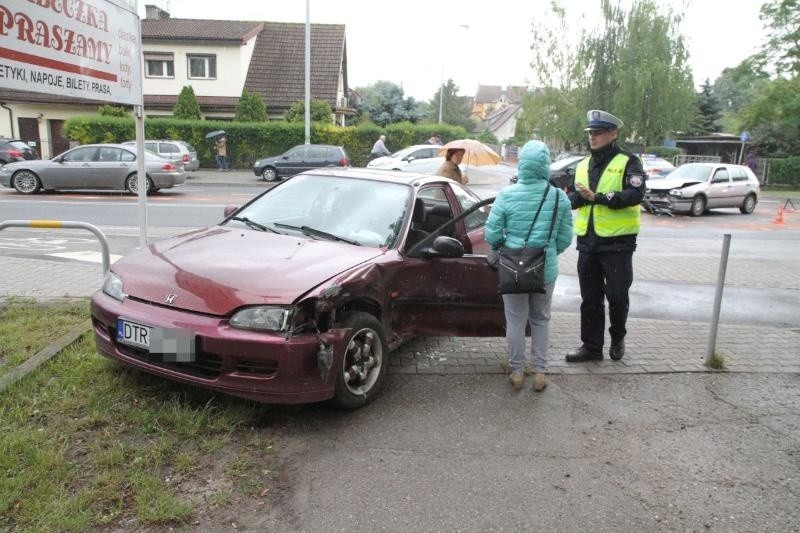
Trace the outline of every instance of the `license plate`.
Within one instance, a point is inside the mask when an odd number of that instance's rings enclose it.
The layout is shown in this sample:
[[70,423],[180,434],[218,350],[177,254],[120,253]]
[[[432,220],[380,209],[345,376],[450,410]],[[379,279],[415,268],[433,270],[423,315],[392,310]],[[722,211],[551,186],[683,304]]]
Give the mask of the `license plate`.
[[117,322],[117,341],[124,344],[140,348],[149,349],[151,344],[151,340],[152,328],[126,320],[120,319]]

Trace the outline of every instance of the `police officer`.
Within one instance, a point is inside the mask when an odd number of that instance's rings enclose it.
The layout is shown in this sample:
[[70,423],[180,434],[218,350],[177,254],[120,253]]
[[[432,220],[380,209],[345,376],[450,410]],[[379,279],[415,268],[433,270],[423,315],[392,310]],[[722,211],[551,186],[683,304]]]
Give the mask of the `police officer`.
[[619,128],[624,125],[621,120],[605,111],[592,110],[587,113],[589,143],[591,155],[580,162],[576,168],[574,188],[568,193],[573,209],[577,209],[573,230],[577,234],[578,272],[582,300],[581,307],[581,346],[566,355],[566,362],[602,361],[605,323],[605,300],[608,299],[611,344],[609,354],[612,360],[620,360],[625,352],[626,323],[629,307],[628,291],[633,279],[632,258],[640,225],[640,204],[644,198],[645,176],[640,158],[619,148],[616,142]]

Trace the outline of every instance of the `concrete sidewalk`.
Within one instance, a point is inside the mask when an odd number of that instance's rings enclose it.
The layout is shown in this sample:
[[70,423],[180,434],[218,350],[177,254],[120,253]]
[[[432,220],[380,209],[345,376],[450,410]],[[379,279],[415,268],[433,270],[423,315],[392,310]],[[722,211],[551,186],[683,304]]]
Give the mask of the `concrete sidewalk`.
[[[551,324],[550,372],[561,374],[638,374],[672,372],[709,372],[703,364],[709,340],[710,325],[706,322],[635,318],[629,318],[626,356],[622,361],[566,365],[563,354],[579,345],[579,316],[577,308],[574,313],[554,312]],[[506,357],[505,339],[501,338],[420,338],[395,352],[389,372],[408,374],[486,374],[501,373],[500,364]],[[43,301],[67,297],[87,298],[100,287],[102,280],[101,265],[89,263],[0,256],[0,297],[28,297]],[[727,370],[737,372],[781,372],[800,373],[800,329],[721,324],[716,343],[717,351],[725,357]],[[662,280],[683,283],[715,283],[717,265],[699,258],[637,252],[634,256],[636,279]],[[780,262],[766,261],[762,258],[746,258],[729,266],[729,283],[742,286],[762,286],[765,280],[774,280],[773,287],[800,289],[800,270]],[[254,186],[262,187],[266,184],[250,172],[241,170],[226,172],[201,170],[190,174],[187,184]],[[561,274],[574,275],[577,253],[570,249],[558,259]]]

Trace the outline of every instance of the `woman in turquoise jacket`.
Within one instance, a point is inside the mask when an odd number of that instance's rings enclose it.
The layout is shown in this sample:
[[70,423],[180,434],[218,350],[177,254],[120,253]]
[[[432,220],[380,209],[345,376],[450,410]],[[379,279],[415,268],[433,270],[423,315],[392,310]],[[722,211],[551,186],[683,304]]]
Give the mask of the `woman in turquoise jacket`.
[[[548,147],[540,141],[528,141],[519,153],[518,182],[502,190],[495,200],[485,227],[485,239],[493,247],[522,248],[527,234],[543,196],[547,193],[541,211],[528,241],[528,247],[546,247],[545,275],[546,293],[504,294],[503,298],[506,321],[506,337],[509,354],[510,380],[515,390],[520,390],[524,383],[525,351],[525,326],[527,321],[531,327],[531,355],[534,378],[533,390],[539,392],[546,387],[545,375],[548,358],[550,309],[553,291],[558,273],[557,256],[569,247],[572,240],[573,227],[570,202],[563,190],[549,185],[551,159]],[[556,216],[552,234],[548,242],[551,220]]]

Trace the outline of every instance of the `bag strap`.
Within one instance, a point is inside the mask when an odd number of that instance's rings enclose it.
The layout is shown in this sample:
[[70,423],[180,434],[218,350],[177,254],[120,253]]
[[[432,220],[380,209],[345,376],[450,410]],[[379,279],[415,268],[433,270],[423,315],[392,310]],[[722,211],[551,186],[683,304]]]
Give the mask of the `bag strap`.
[[[543,206],[545,200],[550,189],[550,184],[548,183],[538,208],[535,216],[527,233],[526,238],[524,242],[524,247],[527,247],[529,238],[536,221],[537,220]],[[552,230],[552,224],[551,226],[551,232]]]
[[552,234],[557,216],[558,210],[559,195],[557,194],[556,196],[554,208],[549,231],[548,236],[547,243],[549,244]]

